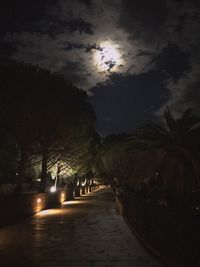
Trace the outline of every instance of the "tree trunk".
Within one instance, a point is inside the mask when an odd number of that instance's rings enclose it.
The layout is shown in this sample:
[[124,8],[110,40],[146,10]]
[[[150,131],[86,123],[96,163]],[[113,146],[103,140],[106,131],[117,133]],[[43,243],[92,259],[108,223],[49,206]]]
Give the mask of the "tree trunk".
[[48,156],[48,152],[46,149],[43,153],[42,158],[42,166],[41,177],[41,181],[40,185],[39,190],[40,193],[44,193],[46,189],[47,177],[47,170]]
[[23,178],[25,174],[27,158],[27,154],[25,149],[21,149],[21,155],[18,168],[18,172],[16,174],[16,185],[14,193],[16,194],[20,194],[22,190],[22,186]]
[[192,195],[193,190],[196,188],[196,173],[194,168],[193,163],[190,157],[187,156],[189,155],[182,155],[181,162],[180,182],[180,197],[181,205],[185,208],[190,208],[191,203]]
[[57,167],[56,180],[56,186],[59,186],[60,184],[60,179],[61,167],[58,162]]

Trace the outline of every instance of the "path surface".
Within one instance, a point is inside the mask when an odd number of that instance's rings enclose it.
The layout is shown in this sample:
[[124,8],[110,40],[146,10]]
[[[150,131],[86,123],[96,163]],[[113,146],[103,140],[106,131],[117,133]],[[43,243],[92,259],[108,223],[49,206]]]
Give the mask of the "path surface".
[[72,267],[142,267],[160,267],[161,265],[146,252],[133,235],[123,220],[121,216],[116,214],[114,200],[111,192],[109,188],[104,188],[79,198],[74,201],[64,203],[60,209],[55,209],[43,211],[33,216],[18,224],[0,229],[0,267],[23,267],[40,266],[57,267],[61,266]]

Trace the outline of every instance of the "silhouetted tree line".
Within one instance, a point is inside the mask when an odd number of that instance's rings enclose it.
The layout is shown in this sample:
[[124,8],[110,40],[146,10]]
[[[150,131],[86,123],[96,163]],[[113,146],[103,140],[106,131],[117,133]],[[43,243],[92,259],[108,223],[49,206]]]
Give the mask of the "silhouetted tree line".
[[200,204],[200,118],[193,114],[191,110],[186,110],[181,117],[175,118],[167,107],[163,115],[164,121],[163,126],[150,121],[143,122],[137,129],[134,134],[127,135],[123,134],[114,135],[106,137],[102,143],[100,150],[98,162],[96,166],[102,176],[109,179],[114,188],[120,188],[121,192],[132,193],[142,193],[146,198],[158,200],[161,205],[167,205],[171,202],[185,207],[189,206],[198,209]]
[[83,172],[87,172],[91,165],[92,160],[91,157],[95,150],[93,144],[97,134],[94,131],[95,115],[91,105],[88,101],[86,92],[74,86],[63,77],[59,75],[40,68],[36,66],[19,63],[14,62],[6,65],[0,65],[0,79],[1,77],[0,93],[0,175],[2,179],[9,179],[16,184],[16,194],[22,191],[22,182],[26,175],[27,169],[35,162],[39,159],[41,166],[41,182],[39,191],[44,192],[46,187],[48,168],[63,161],[67,166],[71,166]]

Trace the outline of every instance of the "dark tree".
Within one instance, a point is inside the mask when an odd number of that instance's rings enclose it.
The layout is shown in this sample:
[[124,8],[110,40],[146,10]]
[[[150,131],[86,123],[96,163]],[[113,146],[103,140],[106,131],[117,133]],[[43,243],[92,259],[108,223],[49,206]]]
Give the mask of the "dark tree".
[[87,94],[83,91],[75,87],[61,76],[39,68],[40,67],[17,63],[4,66],[0,66],[1,79],[0,108],[0,121],[2,128],[2,134],[8,135],[16,144],[18,150],[18,154],[16,184],[16,192],[20,192],[22,188],[22,183],[28,163],[33,156],[41,158],[42,167],[40,192],[45,192],[48,166],[54,164],[63,158],[68,148],[71,151],[78,150],[77,144],[82,145],[89,142],[91,132],[94,126],[95,116],[92,108],[87,99]]

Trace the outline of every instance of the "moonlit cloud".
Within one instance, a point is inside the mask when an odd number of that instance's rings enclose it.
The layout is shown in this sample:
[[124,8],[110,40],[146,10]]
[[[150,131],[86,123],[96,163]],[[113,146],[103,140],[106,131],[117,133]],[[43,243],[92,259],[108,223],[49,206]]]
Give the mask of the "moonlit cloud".
[[[107,81],[112,73],[119,73],[124,75],[133,74],[139,74],[147,71],[152,68],[151,60],[156,51],[155,46],[146,45],[137,38],[134,39],[130,38],[130,33],[122,27],[119,27],[119,22],[122,15],[119,11],[122,5],[121,1],[92,1],[90,5],[83,3],[81,5],[79,0],[74,1],[58,1],[57,5],[51,6],[46,6],[46,12],[51,15],[51,19],[38,21],[36,25],[40,25],[40,31],[36,32],[7,33],[5,40],[9,42],[15,42],[16,52],[12,58],[35,64],[39,64],[40,66],[57,72],[61,72],[78,85],[87,90],[89,90],[98,83]],[[103,71],[97,67],[98,63],[94,61],[97,50],[96,47],[105,42],[110,42],[116,47],[116,51],[121,57],[117,60],[123,63],[118,68],[114,68],[110,65],[109,71]],[[52,28],[57,29],[54,34],[50,34]],[[144,51],[143,56],[140,52]]]
[[[200,67],[200,3],[196,0],[154,0],[150,1],[144,0],[76,0],[70,1],[62,0],[54,1],[47,0],[39,2],[37,11],[41,15],[36,19],[31,13],[31,19],[27,25],[22,21],[12,24],[17,25],[15,30],[5,32],[3,38],[6,44],[11,44],[16,49],[11,58],[35,64],[55,72],[61,73],[78,86],[86,90],[90,95],[97,94],[97,90],[104,89],[103,102],[106,97],[107,88],[112,88],[112,97],[114,102],[116,89],[112,82],[117,81],[115,85],[123,87],[117,89],[123,94],[123,88],[127,87],[128,94],[133,94],[135,99],[141,99],[138,105],[138,113],[145,114],[151,113],[160,116],[166,104],[178,115],[185,109],[190,107],[200,112],[199,103]],[[106,56],[101,52],[102,44],[112,44],[117,56],[107,60],[105,64],[101,59]],[[139,90],[138,79],[142,86],[151,87]],[[140,92],[145,92],[145,95],[140,96]],[[161,99],[159,103],[154,99],[156,98]],[[101,119],[103,111],[98,114]],[[109,117],[110,122],[112,119],[113,113]],[[143,84],[140,79],[146,79]],[[95,98],[95,105],[98,100]],[[155,88],[159,84],[159,89]],[[143,106],[145,101],[145,108]]]
[[[182,77],[179,80],[175,81],[173,79],[169,79],[166,83],[166,88],[168,88],[169,92],[169,96],[168,101],[164,104],[166,105],[172,110],[177,117],[181,114],[187,109],[194,109],[192,110],[200,115],[200,89],[199,91],[200,85],[200,71],[199,64],[195,66],[194,62],[193,62],[191,71],[188,72]],[[161,107],[158,111],[157,113],[158,115],[162,115],[163,109],[165,107]],[[196,56],[199,57],[199,55]]]
[[[167,23],[167,26],[171,42],[177,45],[181,51],[187,52],[190,55],[188,63],[189,65],[189,70],[182,74],[182,76],[177,80],[170,77],[166,82],[166,87],[169,91],[169,98],[165,105],[168,105],[173,112],[178,116],[186,109],[191,108],[200,115],[200,89],[199,91],[200,82],[200,34],[199,30],[200,26],[200,3],[197,1],[181,1],[181,6],[178,1],[168,1],[168,5],[170,9],[169,16]],[[161,107],[157,114],[161,114],[164,107]]]

